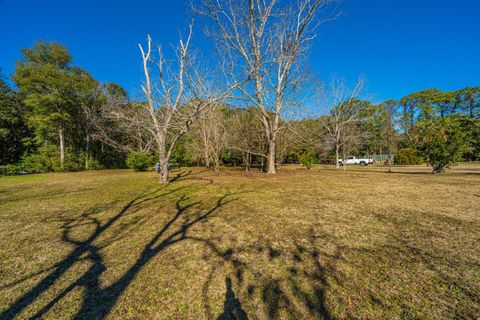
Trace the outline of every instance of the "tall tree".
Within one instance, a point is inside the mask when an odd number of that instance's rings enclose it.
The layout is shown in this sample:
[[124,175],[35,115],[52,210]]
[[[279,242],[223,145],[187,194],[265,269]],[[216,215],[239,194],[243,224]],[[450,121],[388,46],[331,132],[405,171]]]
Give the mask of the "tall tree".
[[[190,23],[186,39],[180,39],[178,44],[174,49],[176,58],[167,60],[161,47],[158,46],[156,52],[152,45],[152,39],[148,36],[146,48],[139,43],[142,59],[145,79],[142,89],[146,99],[144,103],[135,104],[136,110],[132,112],[126,108],[117,112],[117,118],[126,121],[128,125],[138,128],[140,132],[146,132],[155,145],[160,167],[160,183],[169,183],[169,163],[178,141],[190,130],[194,121],[207,110],[229,95],[233,90],[242,84],[236,82],[224,89],[213,90],[210,85],[200,66],[195,63],[195,58],[190,48],[190,44],[193,31],[193,23]],[[157,73],[151,72],[154,65]]]
[[0,165],[11,164],[18,162],[23,154],[28,150],[29,144],[26,140],[31,137],[31,130],[27,127],[25,118],[28,112],[27,108],[22,102],[17,92],[16,92],[10,88],[0,73]]
[[394,100],[388,100],[383,102],[380,106],[383,114],[384,114],[385,124],[385,137],[388,155],[388,160],[389,172],[391,172],[391,167],[393,163],[393,154],[396,147],[396,132],[394,124],[395,118],[395,111],[398,103]]
[[302,82],[305,78],[305,65],[301,65],[306,56],[309,41],[315,38],[315,31],[322,20],[320,15],[330,0],[302,0],[287,2],[279,0],[228,0],[224,1],[202,0],[201,5],[196,8],[197,12],[211,19],[217,27],[213,35],[223,50],[223,55],[226,59],[228,76],[234,79],[243,79],[248,76],[252,81],[248,86],[242,87],[240,99],[246,100],[259,110],[259,114],[267,139],[267,173],[275,173],[276,145],[278,132],[282,129],[281,122],[282,113],[287,108],[295,105]]
[[[30,49],[22,49],[23,58],[17,63],[13,78],[22,95],[26,104],[32,109],[28,121],[35,129],[38,142],[52,142],[56,140],[59,146],[60,162],[63,169],[65,154],[65,141],[66,131],[70,129],[75,120],[75,116],[78,112],[78,105],[76,84],[79,79],[84,76],[84,71],[71,65],[72,59],[65,47],[55,43],[39,41]],[[56,130],[58,139],[54,139],[53,135]],[[68,133],[74,134],[73,130]]]

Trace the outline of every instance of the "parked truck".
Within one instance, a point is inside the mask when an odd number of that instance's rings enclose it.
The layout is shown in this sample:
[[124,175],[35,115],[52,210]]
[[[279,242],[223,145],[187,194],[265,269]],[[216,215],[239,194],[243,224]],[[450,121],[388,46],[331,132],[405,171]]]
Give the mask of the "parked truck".
[[344,164],[349,165],[357,164],[362,166],[366,166],[374,162],[373,159],[369,158],[358,158],[354,156],[349,156],[348,158],[339,160],[339,164],[343,166]]

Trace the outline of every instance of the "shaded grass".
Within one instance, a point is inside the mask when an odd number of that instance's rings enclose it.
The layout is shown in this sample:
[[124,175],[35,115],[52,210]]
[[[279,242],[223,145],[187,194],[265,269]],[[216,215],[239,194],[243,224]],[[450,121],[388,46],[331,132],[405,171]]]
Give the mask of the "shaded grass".
[[103,171],[0,178],[0,319],[42,317],[47,318],[110,319],[337,319],[355,318],[372,319],[432,319],[445,318],[474,319],[480,316],[480,210],[480,175],[449,174],[439,175],[372,172],[363,168],[346,172],[322,169],[300,170],[296,167],[285,167],[275,176],[229,170],[217,175],[200,169],[182,170],[175,181],[167,186],[158,186],[156,174],[125,171]]

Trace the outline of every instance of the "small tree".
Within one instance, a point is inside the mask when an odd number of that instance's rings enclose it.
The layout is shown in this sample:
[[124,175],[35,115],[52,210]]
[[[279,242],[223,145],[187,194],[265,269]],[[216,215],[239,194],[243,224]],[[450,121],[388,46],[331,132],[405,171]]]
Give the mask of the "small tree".
[[435,121],[419,121],[418,126],[418,131],[419,147],[423,152],[428,161],[433,166],[433,173],[438,173],[442,172],[451,165],[462,160],[464,153],[470,150],[467,134],[462,128],[461,120],[453,117],[445,117],[443,118],[435,119]]
[[316,158],[314,153],[313,150],[307,149],[309,150],[306,150],[299,155],[299,160],[302,165],[308,170],[312,168],[314,163],[315,163]]

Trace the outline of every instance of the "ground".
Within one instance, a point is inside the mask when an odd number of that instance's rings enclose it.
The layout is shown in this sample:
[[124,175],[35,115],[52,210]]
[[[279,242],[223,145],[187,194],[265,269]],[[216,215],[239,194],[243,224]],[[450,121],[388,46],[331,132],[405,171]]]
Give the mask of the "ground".
[[422,169],[388,174],[382,168],[350,169],[345,172],[322,167],[306,170],[294,166],[280,169],[276,176],[225,169],[219,175],[200,168],[188,168],[173,172],[174,181],[166,186],[159,185],[154,172],[140,173],[124,170],[44,174],[0,178],[0,319],[26,318],[65,319],[352,319],[477,319],[480,315],[480,175],[474,171],[433,175]]

